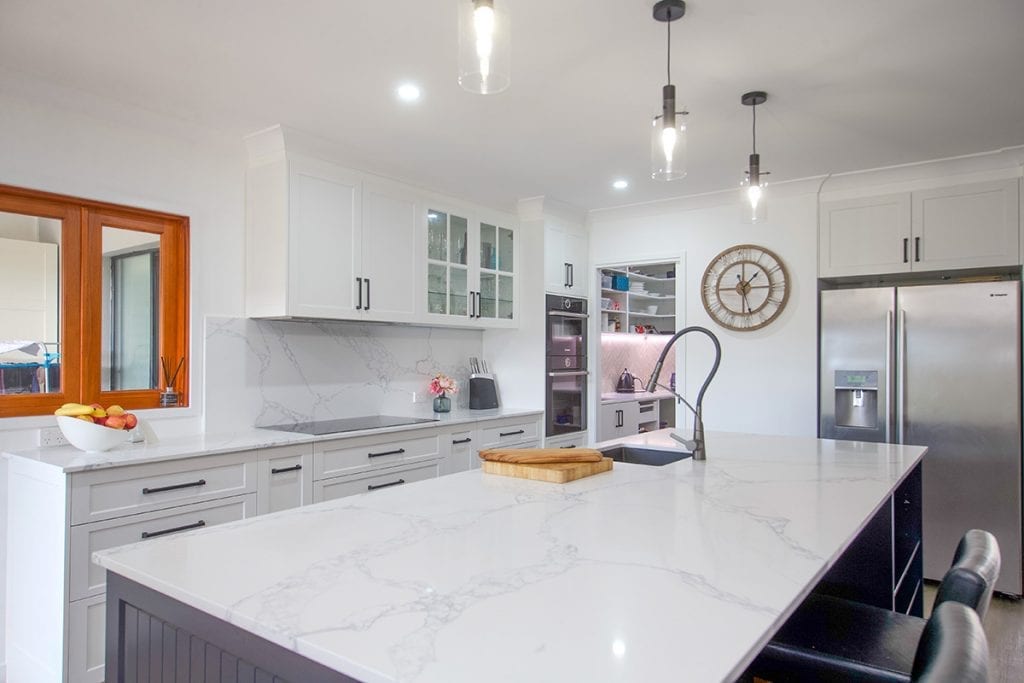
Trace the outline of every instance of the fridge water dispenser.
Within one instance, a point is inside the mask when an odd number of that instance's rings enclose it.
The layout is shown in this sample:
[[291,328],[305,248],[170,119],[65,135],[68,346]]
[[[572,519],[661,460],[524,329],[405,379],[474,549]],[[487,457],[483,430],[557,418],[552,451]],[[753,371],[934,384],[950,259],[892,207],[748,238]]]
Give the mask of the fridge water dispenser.
[[851,427],[877,429],[878,425],[878,371],[859,371],[837,370],[835,374],[835,421],[837,427]]

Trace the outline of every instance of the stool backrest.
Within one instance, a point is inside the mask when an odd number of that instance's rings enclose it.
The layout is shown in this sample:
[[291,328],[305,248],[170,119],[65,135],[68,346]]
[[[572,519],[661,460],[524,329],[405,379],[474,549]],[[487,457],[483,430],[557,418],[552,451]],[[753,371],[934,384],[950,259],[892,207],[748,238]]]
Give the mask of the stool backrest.
[[988,663],[989,655],[987,642],[978,614],[963,604],[951,601],[937,606],[929,619],[917,648],[911,676],[911,681],[919,683],[988,683]]
[[944,576],[936,594],[935,605],[950,601],[959,602],[975,610],[980,618],[984,618],[991,600],[994,585],[999,575],[1001,560],[998,544],[994,536],[987,531],[972,529],[965,534],[958,545],[951,568]]

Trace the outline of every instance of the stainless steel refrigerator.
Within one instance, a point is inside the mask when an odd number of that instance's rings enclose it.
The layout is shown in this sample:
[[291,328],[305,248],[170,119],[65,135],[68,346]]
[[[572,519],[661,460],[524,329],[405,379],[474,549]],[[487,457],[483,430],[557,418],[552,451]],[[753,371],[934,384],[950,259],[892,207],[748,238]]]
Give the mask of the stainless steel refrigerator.
[[820,437],[825,438],[924,445],[929,448],[923,464],[923,552],[925,578],[940,579],[950,564],[957,542],[966,529],[981,528],[996,534],[1002,553],[1002,571],[995,589],[1008,594],[1022,595],[1021,314],[1020,281],[993,281],[827,290],[820,297]]

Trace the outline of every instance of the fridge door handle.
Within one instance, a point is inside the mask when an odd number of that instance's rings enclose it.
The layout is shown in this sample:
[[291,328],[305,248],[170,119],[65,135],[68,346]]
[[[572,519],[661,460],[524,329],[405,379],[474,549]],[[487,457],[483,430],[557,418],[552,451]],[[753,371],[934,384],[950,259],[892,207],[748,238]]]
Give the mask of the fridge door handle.
[[902,308],[899,312],[898,326],[899,336],[897,347],[897,400],[896,411],[898,430],[898,444],[904,444],[906,413],[905,406],[907,376],[906,369],[906,313]]
[[886,315],[886,354],[884,368],[885,395],[886,399],[885,428],[885,442],[892,443],[891,432],[893,417],[893,408],[891,404],[892,398],[892,368],[891,368],[893,356],[893,312],[890,308]]

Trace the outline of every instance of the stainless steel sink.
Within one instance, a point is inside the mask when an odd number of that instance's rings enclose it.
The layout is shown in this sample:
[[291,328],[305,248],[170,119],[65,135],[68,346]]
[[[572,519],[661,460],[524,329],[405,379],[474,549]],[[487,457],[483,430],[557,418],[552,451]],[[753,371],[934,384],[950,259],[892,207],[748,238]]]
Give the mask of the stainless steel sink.
[[619,445],[600,450],[604,455],[620,462],[653,466],[662,466],[688,458],[692,457],[692,453],[679,450],[662,450],[640,447]]

